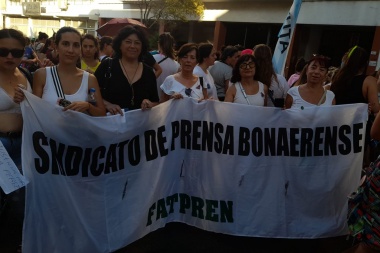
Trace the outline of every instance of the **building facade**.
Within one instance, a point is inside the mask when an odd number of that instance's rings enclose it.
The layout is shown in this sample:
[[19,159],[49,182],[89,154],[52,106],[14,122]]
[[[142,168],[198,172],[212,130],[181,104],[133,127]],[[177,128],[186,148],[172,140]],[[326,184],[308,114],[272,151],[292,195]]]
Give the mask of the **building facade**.
[[[330,56],[335,66],[339,66],[341,58],[346,50],[355,45],[359,45],[367,49],[371,54],[367,73],[371,73],[380,67],[380,5],[380,1],[331,1],[303,0],[296,28],[286,64],[285,75],[289,75],[293,72],[296,60],[300,57],[309,58],[313,52]],[[277,35],[293,1],[289,0],[204,0],[206,10],[202,19],[179,24],[169,29],[177,41],[184,42],[190,41],[195,42],[212,41],[218,50],[224,45],[234,45],[239,44],[251,49],[256,44],[264,43],[274,48],[277,41]],[[30,37],[37,37],[40,31],[51,35],[62,26],[71,26],[77,28],[80,32],[96,34],[96,29],[110,19],[126,17],[140,19],[140,11],[136,0],[43,0],[39,1],[25,0],[0,0],[0,26],[19,29],[26,35]]]

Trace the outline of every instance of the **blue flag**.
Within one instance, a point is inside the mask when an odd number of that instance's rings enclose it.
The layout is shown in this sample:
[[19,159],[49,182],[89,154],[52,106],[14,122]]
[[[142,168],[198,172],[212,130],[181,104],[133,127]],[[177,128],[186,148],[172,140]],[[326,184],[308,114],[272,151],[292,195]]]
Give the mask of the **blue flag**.
[[289,12],[286,18],[278,35],[278,39],[272,60],[273,66],[276,73],[283,75],[284,71],[284,67],[286,59],[288,52],[288,47],[289,47],[296,24],[299,12],[302,4],[302,0],[294,0]]

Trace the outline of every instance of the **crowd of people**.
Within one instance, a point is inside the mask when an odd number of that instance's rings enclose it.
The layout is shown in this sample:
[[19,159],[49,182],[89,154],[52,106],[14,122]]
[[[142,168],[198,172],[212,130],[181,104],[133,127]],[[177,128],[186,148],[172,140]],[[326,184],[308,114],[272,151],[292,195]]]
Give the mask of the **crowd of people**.
[[[379,110],[380,79],[379,74],[372,76],[366,75],[369,55],[363,48],[356,46],[348,50],[339,67],[330,67],[330,59],[322,55],[313,55],[306,61],[303,57],[297,61],[296,72],[287,80],[282,75],[276,74],[272,65],[272,52],[269,46],[262,44],[246,49],[231,45],[227,46],[220,52],[210,43],[186,43],[176,50],[174,38],[168,33],[160,34],[158,41],[158,53],[153,56],[149,53],[146,32],[141,26],[125,26],[114,38],[105,36],[99,39],[89,34],[81,35],[76,29],[69,27],[62,27],[50,38],[44,33],[40,33],[36,42],[32,42],[19,31],[12,29],[0,29],[0,132],[0,140],[17,166],[21,169],[21,146],[22,118],[20,103],[25,98],[21,88],[53,104],[64,105],[63,111],[72,110],[85,113],[91,116],[122,115],[127,111],[139,109],[147,110],[170,99],[192,98],[199,101],[208,100],[257,106],[267,106],[285,109],[291,108],[301,110],[314,106],[329,106],[342,104],[365,103],[369,105],[370,120],[367,129],[366,147],[370,141],[370,131],[374,116]],[[6,205],[12,207],[17,223],[14,227],[15,238],[21,239],[23,192],[20,190],[7,196],[1,193],[0,236],[7,232],[2,231],[6,224],[1,216],[10,215],[3,207]],[[90,88],[94,91],[95,102],[87,100]],[[373,157],[368,157],[363,166],[367,166]],[[374,138],[380,138],[375,130]],[[33,80],[29,73],[33,71]],[[374,126],[378,126],[378,118]]]

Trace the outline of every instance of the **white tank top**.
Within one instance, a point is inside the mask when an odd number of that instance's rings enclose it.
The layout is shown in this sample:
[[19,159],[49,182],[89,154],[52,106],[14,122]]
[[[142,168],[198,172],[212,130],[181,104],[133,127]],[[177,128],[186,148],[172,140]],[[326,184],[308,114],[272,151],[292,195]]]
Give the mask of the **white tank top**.
[[242,104],[260,106],[264,106],[265,99],[264,84],[260,82],[258,82],[259,86],[259,90],[256,94],[252,95],[246,95],[246,98],[245,96],[245,92],[243,93],[244,88],[243,87],[240,82],[238,82],[234,84],[236,89],[236,94],[234,99],[234,103],[238,103]]
[[[51,71],[51,67],[46,67],[46,81],[43,92],[42,99],[48,101],[52,104],[57,104],[58,95],[57,94],[52,77]],[[84,70],[81,84],[78,90],[74,94],[70,95],[65,94],[65,98],[70,101],[72,102],[81,101],[87,101],[88,91],[88,81],[89,73],[85,71]]]

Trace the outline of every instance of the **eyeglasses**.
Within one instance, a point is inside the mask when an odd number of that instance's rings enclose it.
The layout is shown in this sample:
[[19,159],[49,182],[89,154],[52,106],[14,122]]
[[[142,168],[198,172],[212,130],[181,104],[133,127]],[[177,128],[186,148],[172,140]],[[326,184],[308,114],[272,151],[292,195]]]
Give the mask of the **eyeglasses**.
[[21,58],[24,54],[24,49],[14,49],[0,48],[0,57],[7,57],[11,52],[11,55],[15,58]]
[[239,67],[241,68],[239,69],[245,69],[250,68],[248,69],[255,68],[255,63],[253,62],[246,63],[244,62],[242,63],[241,63]]
[[186,88],[185,90],[185,94],[189,97],[191,97],[192,89],[190,88]]

